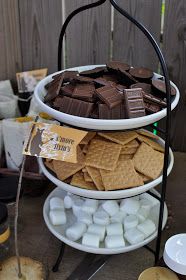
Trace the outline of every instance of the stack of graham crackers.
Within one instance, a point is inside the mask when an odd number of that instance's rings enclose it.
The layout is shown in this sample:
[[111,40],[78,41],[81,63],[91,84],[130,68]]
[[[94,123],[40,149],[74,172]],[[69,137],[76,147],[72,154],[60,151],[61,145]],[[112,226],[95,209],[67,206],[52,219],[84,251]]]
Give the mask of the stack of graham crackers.
[[71,185],[90,190],[107,191],[118,190],[140,186],[147,182],[156,179],[161,174],[163,167],[164,153],[164,148],[155,141],[160,137],[143,130],[132,130],[134,131],[101,133],[89,132],[81,142],[77,149],[77,163],[71,163],[54,160],[46,160],[45,165],[53,171],[60,180],[71,184]]

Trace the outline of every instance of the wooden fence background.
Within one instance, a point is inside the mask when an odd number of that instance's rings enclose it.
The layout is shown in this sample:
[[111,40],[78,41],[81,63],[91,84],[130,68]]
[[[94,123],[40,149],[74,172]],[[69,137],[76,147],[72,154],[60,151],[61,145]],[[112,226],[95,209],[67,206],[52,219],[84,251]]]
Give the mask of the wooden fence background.
[[[57,50],[58,38],[62,24],[70,12],[79,6],[96,1],[88,0],[0,0],[0,80],[6,79],[10,79],[15,82],[15,72],[34,69],[44,67],[48,67],[50,73],[57,70]],[[102,64],[111,59],[117,59],[135,66],[139,65],[149,67],[155,71],[158,71],[158,61],[151,47],[144,36],[128,21],[119,15],[117,11],[112,10],[108,0],[102,7],[95,8],[84,12],[74,18],[68,28],[66,35],[63,64],[63,68],[89,64]],[[173,148],[180,151],[186,151],[186,127],[183,122],[186,116],[186,78],[184,77],[186,72],[186,0],[165,0],[165,17],[163,35],[163,39],[161,43],[168,66],[171,78],[179,87],[181,94],[181,99],[179,105],[172,116],[172,127],[171,136]],[[161,10],[162,0],[118,0],[118,3],[131,14],[141,21],[152,33],[160,44],[161,22]]]

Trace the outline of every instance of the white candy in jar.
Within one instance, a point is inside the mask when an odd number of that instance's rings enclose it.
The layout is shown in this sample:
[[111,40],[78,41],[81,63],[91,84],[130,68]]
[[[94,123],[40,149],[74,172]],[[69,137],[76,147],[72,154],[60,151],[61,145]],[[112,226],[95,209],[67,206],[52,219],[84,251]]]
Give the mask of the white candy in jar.
[[98,210],[100,211],[96,211],[93,216],[93,220],[95,224],[97,224],[105,226],[109,224],[110,222],[109,216],[107,212],[103,210]]
[[85,199],[85,201],[82,207],[82,210],[86,212],[91,214],[95,213],[98,207],[98,201],[93,199]]
[[67,221],[65,212],[62,210],[51,210],[49,213],[50,220],[51,222],[54,226],[61,225],[65,224],[66,222]]
[[125,231],[129,229],[134,228],[138,225],[138,220],[137,216],[133,215],[128,215],[128,216],[124,218],[124,229]]
[[122,235],[123,233],[123,225],[120,223],[114,223],[110,224],[106,226],[106,230],[107,236],[114,235]]
[[123,235],[112,235],[110,236],[106,236],[105,241],[105,247],[111,249],[124,247],[125,245],[125,243]]
[[131,245],[137,244],[143,241],[145,237],[143,233],[137,229],[136,228],[132,228],[132,229],[127,230],[124,235],[125,239],[131,244],[133,244]]
[[104,202],[102,205],[103,209],[111,216],[114,216],[119,210],[119,206],[117,202],[118,201],[112,200],[111,200]]
[[151,207],[152,209],[152,205],[151,201],[148,201],[150,200],[143,198],[145,199],[142,199],[140,200],[141,208],[145,210],[150,212]]
[[77,219],[78,221],[86,224],[87,225],[89,225],[93,223],[92,216],[91,214],[83,211],[84,210],[79,210],[77,214]]
[[138,218],[140,223],[145,221],[147,218],[149,214],[149,210],[146,210],[142,208],[140,208],[136,215]]
[[74,223],[71,227],[69,227],[66,231],[66,236],[72,241],[76,241],[80,239],[83,235],[86,232],[87,228],[86,224],[79,222]]
[[64,210],[64,204],[63,199],[62,199],[58,197],[52,197],[50,200],[50,210]]
[[82,240],[82,244],[86,246],[92,247],[99,248],[100,236],[92,233],[85,233],[83,236]]
[[120,211],[118,212],[113,216],[110,218],[111,223],[117,223],[118,222],[119,223],[123,223],[123,221],[127,214],[123,211]]
[[149,219],[146,220],[142,223],[137,226],[137,229],[142,232],[145,236],[146,238],[156,231],[156,227],[154,223],[154,222]]
[[130,215],[130,214],[134,214],[135,215],[138,211],[140,207],[140,202],[137,200],[133,198],[129,198],[122,200],[122,201],[120,205],[120,210],[125,212]]
[[73,213],[77,218],[78,214],[78,213],[82,208],[84,201],[84,200],[80,198],[76,198],[74,201],[74,202],[72,206]]
[[87,232],[89,233],[93,233],[94,234],[99,235],[101,243],[104,239],[105,237],[105,235],[106,230],[105,226],[100,225],[96,224],[91,224],[88,228]]
[[67,194],[64,198],[64,207],[67,209],[71,209],[73,205],[73,197],[68,195]]

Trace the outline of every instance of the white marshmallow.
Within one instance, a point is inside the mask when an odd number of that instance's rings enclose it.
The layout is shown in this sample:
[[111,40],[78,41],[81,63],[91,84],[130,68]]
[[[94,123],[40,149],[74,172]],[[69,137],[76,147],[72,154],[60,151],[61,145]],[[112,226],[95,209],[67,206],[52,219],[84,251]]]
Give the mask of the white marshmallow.
[[109,224],[107,227],[106,225],[106,231],[108,236],[113,235],[122,235],[123,233],[123,225],[120,223],[112,223],[113,224]]
[[132,229],[127,230],[124,235],[125,238],[129,243],[133,245],[139,243],[143,241],[145,237],[143,233],[137,229],[136,228],[132,228]]
[[141,208],[147,211],[151,211],[150,210],[152,206],[152,203],[147,199],[143,198],[145,199],[140,200]]
[[54,226],[61,225],[65,224],[67,219],[66,220],[66,215],[64,211],[62,210],[51,210],[49,214],[50,220],[51,222]]
[[64,207],[67,209],[71,209],[73,205],[73,197],[68,195],[66,195],[64,199]]
[[142,223],[137,226],[137,229],[142,232],[145,236],[145,238],[146,238],[151,235],[151,234],[155,232],[156,228],[155,224],[149,219],[146,220]]
[[86,212],[91,214],[95,213],[98,207],[98,201],[93,199],[86,199],[82,207],[82,210]]
[[112,249],[113,248],[120,248],[125,246],[125,242],[123,236],[124,235],[110,235],[112,236],[107,236],[105,239],[105,247],[108,248]]
[[149,211],[142,208],[140,208],[136,215],[138,218],[140,223],[145,221],[147,218],[149,214]]
[[52,197],[50,200],[50,210],[64,210],[64,204],[63,199],[62,199],[58,197]]
[[83,235],[86,231],[87,229],[86,224],[79,222],[77,222],[74,224],[66,230],[66,235],[70,240],[75,241],[79,240]]
[[144,193],[140,195],[140,199],[142,200],[143,199],[147,199],[151,202],[152,206],[152,207],[158,205],[159,204],[159,200],[154,197],[151,195],[147,193]]
[[79,198],[78,198],[76,199],[75,199],[73,204],[72,207],[73,213],[77,218],[78,214],[78,213],[82,208],[84,202],[83,199]]
[[126,212],[128,214],[133,214],[135,215],[138,211],[140,207],[140,202],[137,200],[133,198],[129,198],[122,200],[122,201],[120,205],[120,210]]
[[123,221],[127,214],[123,211],[120,211],[118,212],[113,216],[110,218],[111,223],[123,223]]
[[119,210],[119,206],[117,202],[118,201],[112,200],[111,201],[107,201],[102,204],[103,209],[111,216],[114,216]]
[[133,215],[130,215],[124,218],[124,229],[125,231],[129,229],[134,228],[138,225],[138,220],[137,216]]
[[103,210],[99,210],[101,211],[96,211],[93,216],[93,220],[95,224],[103,225],[104,226],[108,225],[110,221],[109,216],[107,212]]
[[93,224],[89,226],[87,232],[90,233],[94,234],[99,235],[101,243],[104,239],[106,230],[105,226],[100,225],[96,224]]
[[92,247],[99,248],[100,236],[95,234],[90,233],[86,233],[83,235],[82,242],[83,245]]
[[92,216],[90,213],[85,212],[81,210],[78,211],[77,219],[78,221],[86,224],[87,225],[89,225],[93,223]]

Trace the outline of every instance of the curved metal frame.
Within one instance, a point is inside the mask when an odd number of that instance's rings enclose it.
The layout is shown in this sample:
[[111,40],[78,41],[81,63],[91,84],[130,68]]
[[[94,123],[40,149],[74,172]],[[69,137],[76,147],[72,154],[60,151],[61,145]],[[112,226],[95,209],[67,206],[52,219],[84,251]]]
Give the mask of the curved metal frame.
[[[156,41],[151,34],[144,25],[139,22],[118,5],[115,0],[109,0],[111,4],[119,13],[125,17],[130,21],[139,29],[140,29],[150,42],[156,53],[160,62],[162,69],[163,75],[165,79],[166,88],[167,106],[166,128],[165,132],[165,150],[164,159],[163,176],[161,193],[160,204],[159,222],[158,229],[158,233],[156,245],[155,258],[155,262],[156,264],[159,258],[161,241],[162,227],[164,207],[164,203],[166,194],[167,176],[168,161],[169,155],[170,137],[169,133],[171,126],[171,93],[170,95],[171,89],[170,82],[167,68],[164,57],[161,50]],[[63,45],[63,39],[68,25],[72,18],[79,13],[88,9],[99,6],[106,2],[106,0],[100,0],[96,2],[88,5],[86,5],[81,7],[72,12],[67,18],[64,23],[62,27],[59,39],[58,50],[58,70],[61,71],[61,56]]]

